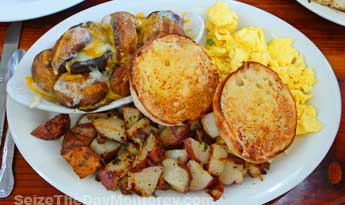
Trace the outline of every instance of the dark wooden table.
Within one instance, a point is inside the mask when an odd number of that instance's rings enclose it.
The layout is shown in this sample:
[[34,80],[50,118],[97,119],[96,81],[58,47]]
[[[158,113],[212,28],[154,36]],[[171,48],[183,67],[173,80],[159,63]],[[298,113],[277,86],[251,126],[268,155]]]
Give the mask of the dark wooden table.
[[[336,73],[342,94],[345,95],[345,27],[342,27],[323,19],[309,11],[293,0],[244,0],[242,1],[265,10],[283,19],[301,31],[315,43],[322,51],[328,59]],[[342,117],[342,122],[336,139],[332,147],[327,156],[312,174],[305,180],[296,187],[287,193],[268,204],[292,204],[296,205],[305,204],[313,205],[338,204],[345,204],[345,180],[342,180],[338,185],[333,185],[329,182],[327,173],[330,162],[336,161],[341,163],[344,170],[345,166],[345,125]],[[36,197],[38,205],[39,196],[50,197],[63,194],[50,185],[37,174],[23,158],[21,154],[16,149],[14,163],[14,169],[16,182],[14,190],[10,197],[6,199],[0,200],[0,204],[14,204],[20,200],[19,195],[23,197]],[[19,47],[26,50],[43,34],[56,24],[68,17],[82,10],[106,1],[103,0],[94,0],[92,1],[87,1],[70,9],[50,16],[34,20],[25,21]],[[9,24],[7,23],[0,23],[0,54],[1,52],[6,30]],[[77,204],[72,202],[64,204]],[[60,199],[60,205],[64,203]],[[50,204],[57,204],[57,200],[56,202]]]

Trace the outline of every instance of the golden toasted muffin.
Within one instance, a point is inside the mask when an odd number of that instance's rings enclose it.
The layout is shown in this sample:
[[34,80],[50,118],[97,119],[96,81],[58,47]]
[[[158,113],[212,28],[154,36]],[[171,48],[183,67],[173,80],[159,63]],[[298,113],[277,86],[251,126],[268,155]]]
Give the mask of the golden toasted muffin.
[[218,74],[211,60],[204,50],[192,40],[186,37],[176,34],[170,34],[163,37],[150,41],[141,48],[133,59],[130,71],[130,90],[135,104],[141,112],[153,121],[162,125],[171,126],[176,125],[180,125],[186,122],[198,119],[211,108],[213,95],[219,82]]
[[262,163],[268,161],[278,154],[287,149],[294,139],[296,130],[297,117],[295,101],[288,88],[274,71],[259,63],[253,62],[247,62],[235,72],[227,76],[218,86],[213,101],[213,107],[215,115],[217,127],[221,136],[226,142],[233,153],[247,161],[254,163]]

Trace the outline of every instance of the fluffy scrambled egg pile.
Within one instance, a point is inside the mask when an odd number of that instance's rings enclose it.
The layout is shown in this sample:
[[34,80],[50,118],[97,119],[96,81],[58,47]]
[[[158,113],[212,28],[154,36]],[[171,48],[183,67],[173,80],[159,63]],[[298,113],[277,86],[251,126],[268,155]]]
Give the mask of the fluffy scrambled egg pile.
[[269,67],[278,73],[283,82],[288,85],[291,92],[295,99],[297,108],[298,120],[296,134],[300,135],[313,132],[317,132],[322,129],[322,124],[317,118],[316,109],[307,101],[312,97],[310,93],[315,82],[316,82],[313,69],[305,65],[303,57],[292,45],[293,40],[290,38],[277,38],[268,43],[265,40],[262,28],[249,26],[236,30],[238,22],[238,18],[235,12],[229,9],[227,4],[219,1],[214,6],[210,7],[207,13],[206,29],[207,27],[208,37],[206,49],[213,60],[221,76],[224,77],[228,74],[234,71],[241,66],[244,61],[252,61],[259,62]]

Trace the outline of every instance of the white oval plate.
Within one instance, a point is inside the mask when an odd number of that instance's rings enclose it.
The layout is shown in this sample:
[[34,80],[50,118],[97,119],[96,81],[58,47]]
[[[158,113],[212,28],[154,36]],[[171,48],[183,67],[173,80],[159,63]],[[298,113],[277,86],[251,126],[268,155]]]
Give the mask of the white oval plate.
[[[17,68],[18,72],[17,71],[7,84],[7,93],[16,101],[26,106],[56,113],[71,113],[69,114],[86,113],[78,109],[65,107],[56,103],[53,103],[43,99],[37,101],[36,94],[30,91],[24,79],[27,76],[31,76],[31,65],[36,55],[41,51],[53,47],[57,39],[70,27],[82,22],[91,21],[100,21],[102,17],[112,12],[114,10],[109,10],[109,12],[105,11],[94,16],[87,16],[85,19],[76,17],[69,18],[70,20],[66,20],[51,29],[38,39],[34,44],[26,53]],[[199,15],[188,11],[184,17],[185,18],[189,19],[189,23],[184,25],[184,30],[189,31],[185,33],[197,42],[201,41],[204,33],[205,27],[203,18]],[[119,107],[132,102],[131,96],[128,96],[114,101],[91,112],[98,112],[105,111]],[[155,9],[142,9],[145,14],[151,13]],[[174,11],[181,16],[182,14],[182,10],[176,9]]]
[[0,0],[0,22],[9,22],[26,20],[33,19],[49,15],[64,10],[73,6],[85,0]]
[[[238,13],[240,26],[250,25],[263,27],[268,41],[273,37],[282,36],[288,36],[295,39],[294,45],[305,57],[306,64],[314,68],[318,82],[314,87],[312,103],[317,109],[319,118],[324,124],[324,128],[319,133],[298,137],[289,149],[287,155],[282,155],[272,162],[270,170],[262,182],[257,179],[246,178],[243,184],[226,187],[224,194],[219,201],[215,202],[204,192],[197,192],[182,194],[171,191],[157,191],[157,197],[142,198],[137,196],[124,196],[118,191],[114,192],[106,190],[100,183],[96,182],[94,176],[81,180],[73,172],[65,160],[60,156],[61,140],[49,141],[40,140],[30,135],[31,131],[51,116],[47,112],[31,109],[21,105],[8,98],[7,109],[9,127],[18,148],[24,157],[35,171],[51,184],[64,193],[86,204],[99,204],[103,205],[112,204],[124,205],[131,204],[143,204],[147,205],[168,204],[178,205],[193,204],[200,205],[217,204],[221,205],[238,204],[261,204],[269,201],[288,191],[301,182],[317,167],[328,151],[336,135],[339,126],[341,111],[341,100],[339,86],[331,67],[325,57],[315,45],[300,32],[282,20],[260,9],[235,1],[229,1],[229,6]],[[105,14],[120,10],[125,10],[135,13],[148,8],[153,10],[166,9],[185,9],[196,8],[192,11],[204,14],[207,8],[216,2],[212,0],[203,1],[195,0],[184,1],[168,0],[161,1],[147,0],[117,0],[102,4],[79,13],[69,18],[50,31],[49,35],[56,30],[63,30],[83,20],[98,20]],[[42,49],[35,44],[32,48],[37,52]],[[27,62],[28,58],[24,56],[23,63]]]
[[345,26],[345,11],[341,11],[322,5],[309,0],[297,0],[297,2],[298,2],[305,7],[316,14],[328,20],[340,25]]

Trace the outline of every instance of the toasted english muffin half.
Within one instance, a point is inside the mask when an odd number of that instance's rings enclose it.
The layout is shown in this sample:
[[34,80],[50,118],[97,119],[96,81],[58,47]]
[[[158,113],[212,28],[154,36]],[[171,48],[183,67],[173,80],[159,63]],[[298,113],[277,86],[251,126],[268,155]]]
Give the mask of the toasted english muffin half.
[[187,37],[176,34],[171,34],[152,40],[139,49],[132,61],[130,72],[130,89],[133,100],[137,108],[145,115],[153,121],[159,124],[167,126],[181,125],[186,122],[198,119],[211,108],[213,96],[219,81],[219,76],[210,58],[202,48],[192,40]]
[[253,62],[246,62],[238,70],[230,74],[218,85],[213,101],[213,107],[217,126],[220,134],[234,154],[247,161],[254,163],[261,163],[269,161],[278,154],[287,149],[294,139],[296,131],[297,117],[295,101],[288,88],[274,71],[259,63]]

